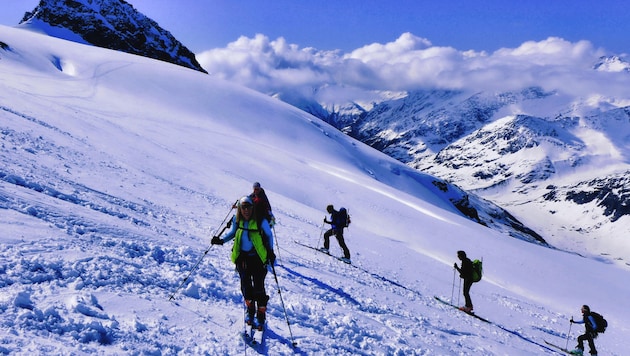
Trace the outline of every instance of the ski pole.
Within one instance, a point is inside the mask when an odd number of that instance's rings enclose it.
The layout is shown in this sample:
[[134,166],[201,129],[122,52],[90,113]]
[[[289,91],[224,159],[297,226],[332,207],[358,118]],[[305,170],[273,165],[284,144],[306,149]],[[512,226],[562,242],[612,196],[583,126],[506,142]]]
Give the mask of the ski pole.
[[[565,347],[565,349],[568,349],[569,338],[570,336],[572,325],[571,321],[570,324],[569,333],[568,331]],[[573,317],[571,317],[571,320],[573,320]]]
[[451,297],[450,301],[452,305],[453,304],[454,294],[455,281],[456,275],[456,270],[457,269],[453,268],[453,273],[452,290]]
[[[173,292],[169,298],[169,301],[173,299],[175,295],[187,281],[188,279],[197,268],[203,259],[207,254],[209,252],[213,245],[211,244],[204,252],[203,254],[196,263],[174,292]],[[219,234],[213,236],[220,236],[231,224],[231,220],[230,220],[227,225],[223,228]]]
[[275,269],[274,265],[275,264],[271,263],[272,270],[278,291],[278,293],[280,297],[281,303],[285,317],[286,322],[288,327],[291,339],[292,345],[294,348],[297,346],[297,342],[295,342],[292,332],[286,309],[283,299],[280,287]]
[[[169,301],[173,300],[176,294],[182,287],[187,281],[194,271],[196,270],[203,259],[214,245],[211,244],[204,252],[203,254],[196,263],[179,285],[173,293],[169,296]],[[218,234],[214,234],[213,236],[220,236],[225,230],[231,226],[231,219],[222,229]],[[236,205],[232,205],[232,206],[228,213],[219,226],[220,227],[225,223],[235,206]]]
[[280,247],[279,247],[277,235],[275,229],[275,224],[272,228],[274,239],[276,249],[277,253],[277,259],[281,261],[282,264],[282,260],[280,254]]
[[[325,224],[323,221],[322,224],[320,231],[320,234],[317,246],[318,249],[319,247],[319,243],[320,243],[324,232],[324,228]],[[324,217],[324,222],[326,219],[326,217]]]
[[460,300],[461,290],[462,279],[460,277],[459,282],[458,297],[458,301],[457,305],[459,305],[460,304]]
[[[247,327],[246,318],[248,314],[247,311],[247,306],[244,302],[243,304],[244,308],[243,323],[243,334],[246,335],[247,335],[248,331]],[[244,351],[244,355],[247,355],[247,342],[245,342]]]

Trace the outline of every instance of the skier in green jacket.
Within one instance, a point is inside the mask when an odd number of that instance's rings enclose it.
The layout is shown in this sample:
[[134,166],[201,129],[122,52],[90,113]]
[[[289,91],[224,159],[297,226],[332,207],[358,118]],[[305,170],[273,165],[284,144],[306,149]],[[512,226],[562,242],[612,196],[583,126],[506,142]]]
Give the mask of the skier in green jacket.
[[231,229],[222,240],[218,235],[212,238],[211,244],[221,245],[233,239],[235,240],[232,250],[231,259],[235,264],[241,280],[241,289],[247,308],[247,324],[262,330],[266,319],[266,309],[269,298],[265,289],[265,280],[268,264],[275,264],[275,255],[273,251],[273,234],[268,221],[264,218],[259,218],[250,197],[246,196],[240,199],[237,205],[237,213],[232,220]]

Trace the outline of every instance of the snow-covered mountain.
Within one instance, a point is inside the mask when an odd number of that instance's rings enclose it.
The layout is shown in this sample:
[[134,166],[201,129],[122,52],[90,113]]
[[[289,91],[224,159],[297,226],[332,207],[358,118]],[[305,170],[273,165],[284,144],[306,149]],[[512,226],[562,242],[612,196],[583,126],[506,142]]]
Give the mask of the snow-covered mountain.
[[[166,30],[161,29],[159,25],[134,9],[132,5],[121,0],[71,1],[54,0],[56,1],[42,1],[35,10],[25,15],[20,25],[29,29],[43,32],[63,39],[76,40],[75,35],[88,40],[87,43],[176,64],[183,65],[181,55],[165,58],[163,53],[171,53],[175,47],[186,52],[183,61],[194,61],[193,65],[184,65],[202,71],[192,54]],[[499,207],[476,197],[470,197],[469,194],[455,186],[442,182],[436,185],[449,192],[449,198],[454,205],[468,217],[485,225],[503,231],[507,231],[509,235],[530,241],[546,244],[544,238],[533,230],[526,227],[513,216]],[[289,94],[285,94],[279,99],[305,109],[307,103],[299,101],[299,96],[292,98]],[[327,110],[315,103],[306,110],[318,116],[326,115]],[[138,43],[130,47],[130,37]],[[61,29],[68,30],[60,34]],[[79,39],[79,43],[85,42]]]
[[[547,186],[590,193],[589,183],[595,179],[623,175],[628,171],[628,118],[630,75],[627,54],[614,55],[588,41],[571,42],[557,37],[525,42],[514,48],[501,48],[491,53],[432,45],[430,40],[410,33],[404,33],[391,42],[367,44],[349,52],[319,50],[287,43],[283,37],[273,40],[261,35],[250,38],[241,38],[224,48],[207,50],[199,55],[200,61],[212,75],[238,83],[280,99],[316,116],[358,139],[413,167],[443,178],[469,191],[473,191],[507,209],[535,230],[556,227],[544,238],[554,245],[572,249],[583,254],[612,256],[611,260],[626,264],[630,250],[630,243],[620,249],[617,243],[605,244],[613,236],[623,236],[630,228],[630,218],[626,215],[610,221],[605,202],[598,199],[585,205],[569,199],[541,205],[538,198],[548,193]],[[577,223],[565,224],[558,219],[571,206],[580,212],[565,219]],[[630,203],[619,195],[620,207]]]
[[[606,316],[610,330],[596,340],[601,355],[626,355],[630,315],[624,301],[629,292],[628,271],[616,265],[513,238],[463,217],[450,200],[452,192],[445,183],[411,168],[343,134],[317,119],[277,100],[204,74],[168,63],[0,26],[0,227],[3,232],[0,238],[0,352],[7,354],[206,354],[210,355],[253,354],[238,336],[243,328],[243,303],[228,246],[210,248],[209,241],[231,214],[231,204],[240,196],[250,192],[252,181],[260,181],[270,197],[276,219],[277,275],[267,276],[269,328],[262,353],[272,355],[460,355],[560,355],[543,341],[571,347],[581,329],[568,323],[585,303]],[[320,246],[324,208],[329,203],[349,208],[353,222],[346,234],[354,265],[347,265],[295,243]],[[475,311],[493,322],[488,324],[435,301],[434,294],[458,303],[458,280],[452,268],[459,248],[484,260],[484,278],[472,288]],[[194,272],[181,289],[177,289],[189,272]]]
[[630,72],[630,63],[624,60],[618,56],[602,56],[598,62],[593,67],[595,70],[609,72]]
[[49,35],[79,42],[139,55],[168,62],[197,70],[206,73],[197,60],[194,54],[174,37],[171,33],[160,27],[156,22],[139,12],[130,4],[123,0],[42,0],[34,10],[26,13],[19,25],[41,31]]
[[[560,215],[554,212],[562,210],[560,205],[548,209],[549,215],[541,220],[538,216],[541,206],[535,203],[537,197],[547,193],[541,184],[568,188],[598,177],[599,173],[566,183],[553,181],[564,166],[582,165],[583,171],[591,167],[581,151],[586,147],[572,139],[572,132],[567,132],[570,142],[559,142],[557,138],[549,139],[558,127],[568,121],[577,129],[581,126],[575,119],[594,113],[587,108],[593,105],[539,87],[528,87],[521,90],[496,93],[441,89],[409,92],[376,92],[377,102],[350,102],[346,105],[332,106],[305,97],[298,91],[275,92],[275,97],[321,118],[348,134],[411,166],[447,180],[469,191],[473,191],[511,211],[496,215],[501,209],[494,207],[487,211],[472,211],[486,208],[487,204],[472,205],[478,198],[468,199],[468,194],[455,187],[460,193],[453,197],[454,203],[474,218],[479,216],[494,228],[517,227],[516,236],[532,241],[547,242],[569,249],[579,244],[578,252],[588,254],[612,254],[613,258],[624,261],[630,247],[619,250],[615,243],[610,246],[597,242],[597,249],[587,241],[606,239],[609,233],[620,234],[628,228],[628,218],[616,219],[605,231],[599,228],[607,220],[597,219],[578,219],[579,224],[552,224],[559,228],[546,237],[536,233]],[[120,0],[76,1],[41,1],[35,10],[25,15],[21,25],[59,37],[171,62],[205,72],[197,62],[194,55],[170,34],[156,23],[135,10],[132,5]],[[621,57],[602,57],[592,68],[601,72],[623,72],[628,65]],[[547,126],[533,130],[527,128],[535,122],[537,126]],[[611,174],[622,174],[625,170],[614,169]],[[600,217],[607,218],[605,210],[595,207],[602,213]],[[612,109],[605,106],[596,106],[599,111]],[[527,220],[531,227],[525,227],[519,220]],[[543,152],[549,147],[554,147],[554,152]],[[528,156],[534,149],[538,155]],[[620,205],[628,204],[620,197]],[[550,145],[540,143],[557,142]]]
[[[535,230],[546,230],[550,236],[542,236],[552,244],[586,254],[605,255],[624,264],[629,264],[630,244],[623,237],[630,228],[629,196],[619,189],[619,177],[630,171],[630,113],[629,98],[592,97],[587,100],[536,87],[530,87],[522,90],[496,93],[461,90],[427,90],[412,92],[402,98],[382,101],[371,108],[360,111],[345,110],[331,111],[320,117],[352,136],[417,169],[435,175],[494,202],[509,210]],[[611,61],[602,60],[597,69],[602,70],[605,63],[620,63],[618,58]],[[589,196],[593,199],[575,199],[574,196]],[[573,192],[569,194],[554,194],[561,191]],[[567,208],[573,213],[566,217]],[[552,194],[554,199],[544,199]],[[617,75],[629,75],[622,71]]]

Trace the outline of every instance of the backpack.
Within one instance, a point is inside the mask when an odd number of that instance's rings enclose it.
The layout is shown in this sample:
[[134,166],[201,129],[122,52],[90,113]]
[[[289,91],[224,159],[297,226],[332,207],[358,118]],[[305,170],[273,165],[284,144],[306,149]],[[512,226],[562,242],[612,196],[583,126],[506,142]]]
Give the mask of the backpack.
[[351,222],[350,220],[350,216],[347,211],[347,209],[343,207],[342,206],[339,210],[338,215],[338,221],[336,225],[339,228],[343,228],[348,227]]
[[472,263],[473,268],[472,277],[473,282],[478,282],[481,280],[482,276],[482,261],[478,259],[475,259]]
[[594,312],[590,312],[590,315],[592,315],[595,321],[596,327],[595,326],[595,331],[599,333],[604,333],[608,325],[607,321],[606,320],[601,314]]

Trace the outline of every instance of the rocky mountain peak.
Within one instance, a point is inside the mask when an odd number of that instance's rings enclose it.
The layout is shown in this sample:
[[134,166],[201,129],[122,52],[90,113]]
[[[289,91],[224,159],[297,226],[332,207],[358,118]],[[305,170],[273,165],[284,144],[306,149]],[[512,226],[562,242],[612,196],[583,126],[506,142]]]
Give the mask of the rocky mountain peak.
[[[164,61],[207,73],[196,60],[195,55],[167,31],[159,26],[156,22],[139,12],[130,4],[123,0],[41,0],[34,10],[25,14],[20,24],[37,28],[54,37],[60,37],[58,29],[65,29],[78,36],[86,42],[95,46],[121,51]],[[64,39],[75,40],[69,36]]]
[[630,72],[630,63],[618,56],[603,56],[593,67],[594,69],[599,71],[616,72]]

